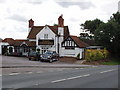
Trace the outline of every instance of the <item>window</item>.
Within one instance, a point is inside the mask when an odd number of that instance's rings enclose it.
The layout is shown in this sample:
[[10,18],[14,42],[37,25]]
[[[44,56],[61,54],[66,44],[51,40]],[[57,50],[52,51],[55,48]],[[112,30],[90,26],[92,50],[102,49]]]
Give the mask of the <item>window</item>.
[[48,34],[44,34],[44,39],[48,39]]
[[70,49],[74,50],[76,48],[74,47],[65,47],[65,49]]

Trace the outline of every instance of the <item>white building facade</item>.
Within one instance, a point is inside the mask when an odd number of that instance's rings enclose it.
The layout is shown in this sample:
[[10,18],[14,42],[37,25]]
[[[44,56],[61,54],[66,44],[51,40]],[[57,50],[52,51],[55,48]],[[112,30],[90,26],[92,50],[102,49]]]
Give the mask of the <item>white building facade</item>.
[[16,53],[24,55],[28,55],[26,54],[28,53],[34,50],[34,51],[39,49],[40,53],[43,54],[47,51],[55,51],[60,55],[58,56],[62,56],[77,57],[79,53],[80,55],[80,59],[84,58],[84,53],[85,49],[88,45],[80,40],[77,36],[72,36],[70,35],[68,26],[64,26],[64,20],[62,14],[58,19],[58,25],[51,26],[47,25],[43,26],[34,26],[34,22],[31,18],[29,21],[29,25],[28,29],[29,33],[28,34],[27,39],[21,40],[15,40],[11,38],[8,38],[4,39],[2,43],[9,43],[5,45],[2,46],[8,46],[6,47],[8,48],[4,47],[4,54],[7,49],[8,51],[8,53]]
[[[58,25],[52,26],[47,25],[43,26],[34,26],[34,22],[31,18],[29,21],[29,33],[27,39],[30,41],[36,41],[36,49],[40,49],[40,53],[43,54],[47,51],[49,50],[54,51],[56,51],[59,55],[60,56],[64,56],[77,57],[78,54],[80,54],[80,59],[82,59],[84,54],[84,50],[86,46],[88,46],[87,44],[83,42],[76,36],[70,36],[69,31],[69,30],[68,26],[64,26],[64,20],[62,16],[62,14],[58,19]],[[67,43],[66,39],[70,39],[70,42]],[[65,44],[65,45],[62,44],[66,43]]]

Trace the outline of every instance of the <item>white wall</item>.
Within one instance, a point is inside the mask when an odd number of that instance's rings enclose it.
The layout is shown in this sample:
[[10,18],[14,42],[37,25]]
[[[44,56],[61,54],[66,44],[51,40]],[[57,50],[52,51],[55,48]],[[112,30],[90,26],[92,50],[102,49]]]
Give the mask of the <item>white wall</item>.
[[[56,43],[57,41],[56,36],[55,38],[55,33],[47,26],[45,26],[36,36],[36,44],[37,48],[42,49],[42,47],[48,47],[49,49],[47,50],[51,50],[55,51],[57,47]],[[48,34],[48,39],[53,39],[54,40],[54,44],[51,48],[50,46],[52,45],[38,45],[38,40],[40,39],[44,39],[44,34]],[[46,40],[47,40],[47,39],[46,38]]]
[[73,49],[69,50],[71,49],[66,49],[63,47],[62,46],[60,56],[66,56],[77,57],[77,56],[80,52],[80,59],[84,57],[83,56],[82,52],[84,52],[84,49],[82,48],[76,48],[72,50]]

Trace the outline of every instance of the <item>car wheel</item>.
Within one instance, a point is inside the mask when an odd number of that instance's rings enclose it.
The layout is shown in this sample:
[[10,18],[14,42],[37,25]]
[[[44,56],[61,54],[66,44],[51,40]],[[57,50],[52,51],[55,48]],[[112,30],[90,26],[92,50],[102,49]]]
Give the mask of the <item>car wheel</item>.
[[31,58],[28,59],[31,60]]
[[52,59],[51,58],[49,62],[52,63]]

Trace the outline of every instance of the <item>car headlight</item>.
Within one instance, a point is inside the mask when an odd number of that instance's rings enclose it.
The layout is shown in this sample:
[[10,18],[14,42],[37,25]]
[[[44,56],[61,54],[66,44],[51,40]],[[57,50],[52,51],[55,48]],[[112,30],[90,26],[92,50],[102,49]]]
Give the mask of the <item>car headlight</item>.
[[51,56],[48,56],[48,58],[51,58]]

